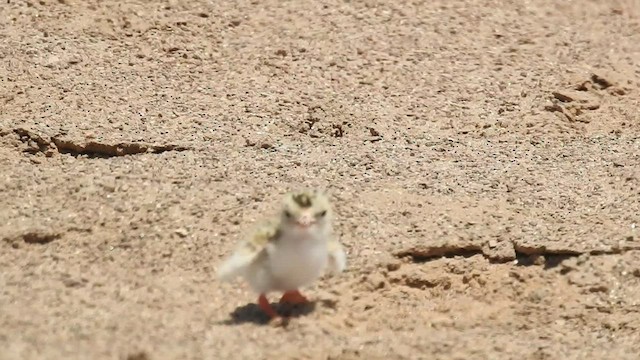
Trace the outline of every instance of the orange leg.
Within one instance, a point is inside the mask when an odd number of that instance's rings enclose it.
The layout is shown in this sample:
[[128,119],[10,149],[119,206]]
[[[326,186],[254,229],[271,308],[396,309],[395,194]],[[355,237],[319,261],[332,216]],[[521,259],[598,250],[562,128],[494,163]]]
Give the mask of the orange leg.
[[297,304],[303,304],[308,302],[308,299],[304,296],[297,290],[292,290],[294,291],[288,291],[283,294],[280,300],[280,303]]
[[265,295],[266,294],[260,294],[258,301],[258,304],[261,310],[267,314],[271,319],[278,317],[278,315],[269,302]]

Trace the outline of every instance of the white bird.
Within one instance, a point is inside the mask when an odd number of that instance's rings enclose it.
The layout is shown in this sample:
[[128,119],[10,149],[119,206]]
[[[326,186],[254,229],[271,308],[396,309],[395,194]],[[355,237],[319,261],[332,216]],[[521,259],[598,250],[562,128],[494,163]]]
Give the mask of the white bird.
[[289,192],[284,198],[280,217],[263,224],[247,238],[242,240],[235,251],[218,269],[218,278],[223,281],[230,281],[240,276],[246,280],[253,291],[259,294],[258,305],[271,319],[280,317],[270,304],[267,298],[269,292],[278,291],[283,292],[280,303],[298,304],[308,302],[307,298],[300,293],[299,289],[310,284],[327,272],[337,275],[346,268],[346,255],[342,246],[332,235],[332,227],[331,223],[333,214],[329,200],[324,193],[316,191]]

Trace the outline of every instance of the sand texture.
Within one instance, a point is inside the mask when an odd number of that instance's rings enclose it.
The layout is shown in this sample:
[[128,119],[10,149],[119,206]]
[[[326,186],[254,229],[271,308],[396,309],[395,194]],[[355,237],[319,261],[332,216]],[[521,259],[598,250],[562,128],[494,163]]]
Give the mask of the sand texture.
[[[188,360],[193,359],[593,359],[638,360],[640,345],[640,1],[340,0],[336,1],[2,0],[0,7],[0,359]],[[314,303],[296,310],[287,327],[269,326],[246,285],[217,282],[214,270],[256,222],[277,211],[279,199],[287,191],[304,187],[327,188],[336,212],[335,230],[348,252],[348,270],[340,276],[323,279],[303,291]]]

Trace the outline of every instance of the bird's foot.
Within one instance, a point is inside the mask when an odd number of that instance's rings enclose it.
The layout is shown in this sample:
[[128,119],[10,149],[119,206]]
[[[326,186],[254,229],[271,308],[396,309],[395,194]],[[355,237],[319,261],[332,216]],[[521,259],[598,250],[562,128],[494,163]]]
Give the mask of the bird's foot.
[[288,291],[283,294],[279,302],[282,304],[282,303],[291,304],[304,304],[309,302],[310,301],[297,290],[292,290],[294,291]]

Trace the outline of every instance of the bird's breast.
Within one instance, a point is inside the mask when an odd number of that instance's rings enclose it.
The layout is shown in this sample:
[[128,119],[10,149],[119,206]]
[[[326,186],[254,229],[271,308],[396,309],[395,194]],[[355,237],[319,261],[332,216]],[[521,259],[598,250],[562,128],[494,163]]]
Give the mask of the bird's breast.
[[285,241],[281,242],[273,249],[270,257],[272,273],[276,279],[282,290],[290,290],[307,285],[318,278],[322,273],[328,262],[328,249],[326,243],[317,239],[307,239],[299,238],[294,241]]

